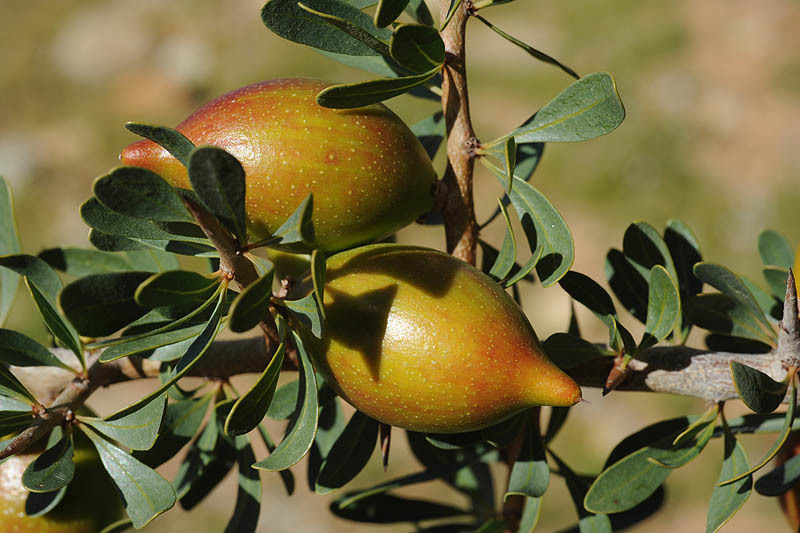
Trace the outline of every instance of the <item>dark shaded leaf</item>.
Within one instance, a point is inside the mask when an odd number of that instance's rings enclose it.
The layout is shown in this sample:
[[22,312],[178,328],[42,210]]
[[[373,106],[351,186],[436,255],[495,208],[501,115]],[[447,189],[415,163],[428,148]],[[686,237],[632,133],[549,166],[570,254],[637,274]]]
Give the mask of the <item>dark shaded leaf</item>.
[[[747,500],[751,492],[753,483],[752,476],[748,475],[736,482],[723,486],[716,485],[712,493],[707,518],[706,532],[710,533],[718,531],[724,524],[728,522]],[[748,470],[748,459],[744,449],[736,440],[730,431],[725,431],[724,456],[718,482],[740,475]]]
[[60,294],[59,303],[66,316],[80,334],[89,337],[101,337],[110,335],[148,313],[147,309],[138,305],[134,299],[134,294],[141,283],[151,276],[151,272],[127,271],[88,275],[67,285]]
[[285,350],[285,346],[282,342],[276,350],[266,368],[259,378],[248,391],[237,400],[231,409],[224,426],[225,433],[232,436],[243,435],[256,428],[265,416],[270,405],[276,388],[278,379],[283,362]]
[[524,412],[486,428],[481,430],[481,438],[496,448],[504,448],[512,443],[522,430],[525,419]]
[[148,139],[160,145],[185,166],[188,166],[189,158],[191,152],[194,148],[194,144],[181,133],[168,127],[131,122],[129,122],[124,125],[129,131]]
[[546,490],[549,483],[550,472],[547,464],[544,447],[537,427],[529,421],[526,425],[525,435],[519,456],[515,462],[510,473],[505,499],[512,495],[517,494],[535,498],[542,496]]
[[390,43],[390,49],[391,57],[401,65],[416,73],[424,73],[443,64],[445,59],[445,46],[437,30],[431,26],[418,24],[400,24],[394,30]]
[[781,267],[766,267],[761,271],[768,285],[771,293],[773,297],[781,301],[785,298],[786,290],[786,286],[789,270]]
[[132,166],[114,168],[110,173],[96,179],[92,189],[95,196],[103,205],[115,212],[138,219],[167,222],[192,222],[194,219],[185,206],[177,190],[156,173],[144,168]]
[[[774,345],[774,338],[765,331],[761,323],[754,315],[751,309],[744,306],[726,294],[716,293],[706,293],[692,297],[686,301],[685,309],[686,315],[692,323],[699,327],[719,334],[748,339],[771,345]],[[763,315],[759,309],[758,313]],[[757,306],[754,299],[753,303]]]
[[256,326],[269,311],[269,303],[272,296],[272,288],[274,269],[260,277],[254,282],[247,286],[236,298],[230,308],[228,326],[231,331],[238,332],[245,332]]
[[721,334],[710,333],[705,338],[705,343],[708,349],[715,351],[724,351],[736,353],[748,353],[752,354],[759,353],[767,353],[773,348],[768,344],[739,337],[734,337]]
[[382,28],[386,27],[397,19],[401,13],[405,10],[410,0],[379,0],[377,9],[375,13],[374,20],[375,26]]
[[[787,492],[795,486],[800,478],[800,455],[795,455],[769,472],[756,481],[755,488],[758,493],[765,496],[778,496]],[[746,482],[747,477],[739,482]],[[727,479],[733,476],[729,476],[724,479]],[[737,483],[731,486],[737,486]],[[720,481],[724,478],[721,476]]]
[[50,350],[24,334],[12,330],[4,329],[0,329],[0,362],[10,365],[26,367],[35,366],[56,366],[74,372],[71,367],[63,362],[53,354]]
[[340,504],[341,497],[330,504],[330,508],[333,514],[341,518],[359,522],[378,523],[416,522],[426,520],[465,515],[466,511],[447,505],[421,500],[403,498],[387,494],[378,494],[352,502],[344,508]]
[[748,408],[757,413],[769,413],[775,410],[782,402],[785,397],[788,386],[788,381],[780,382],[774,381],[770,376],[758,370],[735,361],[731,361],[730,366],[734,385],[739,396]]
[[56,301],[58,293],[62,289],[62,284],[60,279],[53,269],[44,261],[38,257],[26,254],[0,256],[0,266],[15,272],[22,276],[35,285],[38,290],[50,303],[54,305]]
[[316,481],[315,491],[320,494],[326,494],[343,486],[354,478],[366,465],[374,450],[378,432],[378,422],[365,415],[359,411],[355,411],[349,422],[330,449],[322,465]]
[[238,468],[238,482],[237,497],[233,515],[226,527],[225,533],[246,533],[255,532],[260,512],[262,487],[258,472],[249,466],[256,460],[249,438],[245,435],[241,435],[234,438]]
[[658,343],[669,335],[678,322],[681,315],[681,304],[679,291],[676,283],[664,267],[657,265],[651,268],[648,299],[647,316],[643,338],[637,349],[639,352]]
[[301,339],[295,332],[291,332],[297,350],[301,368],[299,390],[294,416],[284,439],[278,446],[266,459],[254,464],[253,468],[275,471],[289,468],[301,460],[308,452],[313,442],[317,426],[319,409],[316,382],[312,364]]
[[612,353],[605,350],[602,346],[586,341],[579,337],[565,333],[554,333],[543,342],[543,346],[549,358],[558,366],[563,369],[568,369],[576,367],[584,363],[597,358],[612,355]]
[[623,253],[649,284],[651,269],[657,265],[663,266],[673,279],[679,279],[668,247],[658,231],[651,225],[640,221],[629,225],[623,237]]
[[317,95],[317,103],[324,107],[342,109],[361,107],[380,102],[403,94],[433,78],[441,69],[440,65],[427,72],[415,75],[381,79],[349,84],[336,85],[326,88]]
[[74,452],[71,431],[61,432],[63,435],[54,443],[50,444],[46,450],[27,466],[22,475],[21,481],[23,486],[28,490],[35,493],[41,493],[57,491],[67,486],[73,478],[75,471],[75,465],[73,461]]
[[135,300],[138,305],[145,308],[170,307],[178,305],[195,305],[204,302],[219,288],[220,278],[215,275],[203,275],[193,271],[177,270],[171,270],[154,274],[148,274],[146,278],[140,282],[135,292]]
[[605,274],[610,287],[625,309],[642,323],[646,322],[647,312],[647,301],[649,290],[647,279],[628,261],[622,252],[616,249],[611,249],[606,256],[605,265]]
[[216,415],[212,415],[198,438],[190,448],[184,461],[181,465],[175,478],[173,484],[180,500],[181,507],[186,510],[191,510],[207,496],[224,478],[236,462],[236,450],[231,439],[223,436],[220,432],[220,421]]

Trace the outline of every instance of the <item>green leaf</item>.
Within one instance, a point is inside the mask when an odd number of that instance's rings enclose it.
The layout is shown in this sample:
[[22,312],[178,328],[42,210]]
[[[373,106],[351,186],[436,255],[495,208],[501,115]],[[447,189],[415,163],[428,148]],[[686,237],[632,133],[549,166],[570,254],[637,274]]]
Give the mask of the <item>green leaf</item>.
[[644,336],[640,344],[637,348],[639,352],[656,344],[668,336],[676,325],[681,315],[681,308],[680,295],[676,283],[664,267],[657,265],[651,269],[647,313]]
[[191,152],[194,148],[194,144],[181,133],[176,130],[162,126],[131,122],[125,123],[125,126],[131,132],[148,139],[160,145],[185,166],[188,166],[189,158]]
[[324,295],[324,291],[326,275],[326,261],[325,254],[316,248],[312,253],[311,258],[311,276],[313,287],[313,294],[316,300],[319,311],[323,321],[325,320]]
[[167,401],[166,395],[161,395],[161,401],[153,401],[145,405],[140,409],[125,416],[107,420],[101,418],[78,415],[78,420],[90,426],[104,435],[124,445],[133,450],[149,450],[155,442],[165,410]]
[[24,510],[25,516],[32,517],[42,516],[48,513],[57,507],[66,494],[67,487],[63,487],[56,491],[40,493],[29,492],[25,501]]
[[416,73],[424,73],[443,64],[445,59],[445,46],[437,30],[431,26],[418,24],[400,24],[394,30],[391,40],[389,49],[392,57],[401,65]]
[[710,285],[731,298],[742,308],[748,311],[753,318],[764,326],[764,331],[773,344],[776,338],[774,330],[755,299],[741,278],[729,269],[721,265],[707,262],[696,263],[693,270],[696,277],[702,281]]
[[426,24],[432,26],[434,25],[433,17],[424,0],[411,0],[406,4],[405,12],[411,16],[415,21],[421,24]]
[[298,404],[298,397],[300,385],[299,379],[295,379],[283,385],[276,390],[271,404],[267,412],[267,416],[274,420],[284,420],[290,418],[294,411],[295,406]]
[[580,81],[580,76],[571,68],[563,64],[554,58],[540,51],[505,32],[481,16],[476,14],[475,17],[486,25],[496,33],[513,44],[519,47],[533,57],[543,62],[556,66],[569,75]]
[[74,372],[72,368],[53,355],[51,351],[31,338],[23,334],[12,330],[4,329],[0,329],[0,361],[5,364],[24,367],[35,366],[52,366],[59,367]]
[[549,358],[561,369],[569,369],[579,366],[584,363],[597,358],[611,355],[611,352],[604,351],[603,347],[585,340],[579,337],[565,333],[554,333],[543,342],[543,347]]
[[323,90],[317,96],[317,103],[324,107],[339,109],[356,108],[380,102],[403,94],[433,78],[441,69],[440,65],[426,72],[415,75],[381,79],[349,84],[334,85]]
[[663,266],[673,279],[678,279],[677,273],[667,245],[657,230],[652,226],[644,222],[636,222],[628,226],[623,237],[623,252],[627,258],[648,282],[651,270],[654,266],[659,265]]
[[764,265],[781,267],[786,269],[794,267],[794,251],[788,241],[780,234],[773,230],[764,230],[759,234],[758,241],[758,248],[761,259]]
[[[800,455],[795,455],[756,481],[755,488],[758,493],[765,496],[779,496],[791,490],[797,483],[800,478]],[[741,482],[746,480],[739,480]]]
[[754,315],[751,309],[738,302],[726,294],[716,293],[704,293],[686,300],[684,309],[689,320],[698,327],[720,334],[754,340],[770,345],[774,345],[774,338],[765,332],[761,324]]
[[134,270],[157,272],[162,272],[180,269],[180,264],[176,255],[166,251],[149,248],[143,250],[133,251],[127,251],[124,255],[133,267]]
[[[535,256],[541,252],[541,257],[536,265],[537,272],[543,287],[548,287],[559,281],[570,268],[574,260],[574,242],[566,222],[545,196],[526,182],[515,176],[511,191],[510,198],[514,206],[528,240],[531,252]],[[490,166],[502,184],[505,178],[497,167]]]
[[0,266],[13,271],[24,277],[36,286],[42,296],[44,296],[50,303],[54,305],[56,301],[58,293],[62,287],[62,283],[60,279],[53,269],[44,261],[38,257],[26,254],[19,254],[0,257]]
[[32,296],[35,304],[45,324],[50,332],[60,341],[75,354],[84,370],[86,367],[82,345],[77,332],[70,322],[66,321],[57,311],[54,305],[39,290],[35,284],[31,283],[26,276],[25,281]]
[[298,300],[284,300],[280,302],[283,307],[290,311],[295,318],[316,337],[320,339],[324,336],[324,319],[317,299],[313,293]]
[[[285,39],[324,51],[353,56],[374,56],[381,55],[369,46],[350,34],[331,24],[326,19],[315,15],[302,8],[296,0],[271,0],[262,7],[261,15],[263,23],[272,31]],[[303,0],[302,4],[315,11],[347,21],[379,41],[388,42],[392,31],[375,27],[372,18],[355,7],[339,0]]]
[[89,337],[101,337],[110,335],[148,313],[147,309],[137,304],[134,299],[134,294],[140,284],[151,276],[150,272],[127,271],[88,275],[73,282],[63,289],[59,298],[59,303],[64,313],[80,334]]
[[136,529],[140,529],[158,515],[173,507],[176,501],[176,495],[170,483],[154,470],[135,459],[131,455],[112,444],[86,426],[80,427],[91,440],[95,447],[106,470],[122,494],[127,513]]
[[541,512],[542,502],[542,498],[536,498],[526,497],[519,526],[517,530],[518,533],[533,533],[537,524]]
[[786,395],[788,387],[788,381],[778,382],[763,372],[735,361],[731,361],[730,364],[733,381],[737,393],[748,408],[757,413],[769,413],[775,410],[782,402]]
[[260,512],[261,505],[262,487],[258,472],[249,466],[256,460],[249,438],[245,434],[234,438],[238,468],[238,482],[237,497],[233,515],[226,527],[225,533],[238,533],[255,532]]
[[317,431],[315,435],[314,442],[309,454],[307,469],[307,479],[310,490],[315,490],[320,470],[331,449],[344,430],[347,425],[347,420],[338,397],[334,397],[331,401],[324,403],[320,407]]
[[720,481],[717,486],[725,486],[743,479],[748,476],[764,467],[767,463],[773,459],[786,441],[791,430],[794,421],[797,398],[797,388],[793,379],[790,391],[790,397],[786,413],[784,418],[784,422],[778,437],[770,449],[756,466],[749,469],[744,473],[740,473],[724,481]]
[[256,428],[266,415],[275,392],[279,375],[281,370],[284,358],[285,346],[281,342],[264,371],[250,389],[235,402],[225,422],[224,429],[225,433],[232,436],[243,435]]
[[403,498],[387,494],[377,494],[353,502],[345,507],[341,506],[338,499],[331,503],[330,508],[333,514],[341,518],[358,522],[377,523],[417,522],[427,520],[465,515],[470,513],[455,507],[423,500]]
[[609,331],[609,344],[613,347],[618,346],[621,326],[618,322],[613,302],[603,287],[586,275],[573,271],[568,271],[559,281],[560,286],[576,301],[584,305],[591,311],[605,324]]
[[544,494],[549,483],[549,468],[547,464],[544,447],[537,427],[529,421],[526,425],[525,437],[521,449],[520,454],[513,466],[509,477],[508,488],[505,495],[505,500],[511,495],[517,494],[535,498],[540,497]]
[[326,494],[342,487],[362,471],[368,462],[374,450],[378,434],[378,422],[356,410],[344,430],[330,449],[318,475],[316,482],[315,491],[319,494]]
[[49,445],[47,449],[32,462],[27,467],[24,471],[21,479],[23,487],[32,492],[39,493],[57,491],[67,486],[73,478],[75,470],[73,459],[74,452],[71,431],[67,431],[53,444]]
[[507,447],[519,436],[523,428],[523,424],[526,418],[524,412],[481,430],[481,438],[496,448],[501,449]]
[[292,214],[275,232],[273,237],[280,239],[270,245],[280,248],[285,248],[290,251],[304,251],[309,247],[313,245],[315,238],[312,222],[313,206],[313,194],[311,192],[299,205]]
[[505,279],[510,273],[514,267],[516,262],[517,250],[516,240],[510,218],[501,200],[497,200],[506,224],[506,230],[503,242],[498,254],[489,272],[490,276],[499,281]]
[[283,440],[273,452],[265,459],[253,465],[254,468],[272,471],[283,470],[292,466],[301,460],[308,452],[313,443],[317,425],[319,409],[316,382],[313,367],[305,347],[300,337],[293,330],[291,334],[297,350],[301,367],[300,376],[300,384],[295,414],[290,422],[289,430]]
[[223,283],[221,287],[216,307],[211,317],[200,334],[191,344],[186,352],[180,359],[173,369],[168,378],[158,389],[125,408],[109,416],[106,420],[115,420],[137,411],[160,396],[181,379],[203,356],[219,331],[227,286]]
[[462,0],[449,0],[449,5],[448,9],[439,29],[441,33],[443,32],[451,20],[454,15],[456,11],[462,4]]
[[[724,486],[716,485],[712,493],[707,518],[706,533],[716,532],[732,518],[735,513],[741,508],[748,498],[751,492],[753,483],[751,475],[747,475],[736,482]],[[724,447],[724,457],[719,477],[720,484],[723,480],[737,477],[748,470],[748,459],[744,449],[726,427]]]
[[99,361],[104,363],[133,355],[139,355],[153,360],[164,361],[176,359],[182,356],[196,338],[205,329],[205,324],[196,324],[187,327],[141,337],[137,336],[129,341],[111,345],[102,352]]
[[190,222],[195,221],[185,206],[177,190],[156,173],[143,167],[117,167],[109,173],[96,179],[93,185],[93,194],[105,206],[115,212],[139,219],[167,222],[176,221]]
[[611,288],[617,298],[627,311],[644,324],[647,318],[647,305],[649,292],[648,281],[642,274],[625,256],[622,252],[616,249],[610,249],[606,256],[605,265],[605,274]]
[[754,282],[746,277],[742,277],[741,279],[756,301],[764,315],[777,321],[782,318],[783,308],[783,298],[777,299],[765,291]]
[[269,311],[269,304],[272,293],[272,288],[274,269],[273,269],[246,287],[236,298],[230,307],[228,327],[233,332],[245,332],[256,326]]
[[247,244],[245,207],[245,173],[240,162],[232,155],[220,148],[209,146],[201,146],[193,150],[189,158],[188,173],[193,190],[202,203],[237,239],[240,245]]
[[[15,255],[21,253],[21,245],[18,236],[14,214],[14,205],[12,192],[6,181],[0,175],[0,256]],[[4,323],[8,315],[19,284],[20,276],[6,269],[0,268],[0,326]]]
[[382,28],[387,27],[399,17],[406,8],[409,3],[409,0],[379,0],[377,9],[375,13],[374,20],[375,26]]
[[413,132],[420,142],[431,160],[434,159],[441,145],[446,133],[443,112],[438,111],[428,117],[410,126],[411,131]]
[[662,443],[655,447],[648,460],[660,466],[673,469],[682,467],[700,454],[714,434],[714,424],[718,411],[718,406],[714,405],[705,415],[694,422],[674,439],[670,446],[661,449]]
[[102,251],[87,249],[65,247],[67,248],[52,248],[44,250],[37,255],[53,268],[74,276],[80,277],[91,274],[117,272],[135,269],[130,262],[120,255]]
[[216,275],[203,275],[193,271],[177,270],[173,270],[150,275],[141,282],[135,292],[135,300],[138,305],[146,308],[169,307],[179,305],[194,305],[205,301],[219,288],[220,278]]
[[355,24],[348,20],[316,10],[307,6],[299,1],[298,6],[305,11],[320,18],[329,24],[335,27],[376,51],[380,55],[385,56],[390,52],[386,43],[378,39],[369,32],[364,30]]
[[773,297],[781,301],[785,298],[786,290],[786,286],[789,270],[781,267],[766,267],[761,271],[768,285],[771,293]]
[[135,458],[154,469],[173,457],[196,435],[205,417],[212,395],[208,394],[198,399],[189,399],[168,403],[163,418],[163,422],[156,441],[152,447],[147,450],[139,450],[132,453]]
[[[529,122],[509,134],[514,136],[517,143],[536,142],[566,142],[587,140],[612,132],[625,118],[625,110],[617,92],[614,80],[609,73],[592,73],[574,82],[554,99],[539,110]],[[492,145],[505,139],[506,135],[501,139],[487,144]]]

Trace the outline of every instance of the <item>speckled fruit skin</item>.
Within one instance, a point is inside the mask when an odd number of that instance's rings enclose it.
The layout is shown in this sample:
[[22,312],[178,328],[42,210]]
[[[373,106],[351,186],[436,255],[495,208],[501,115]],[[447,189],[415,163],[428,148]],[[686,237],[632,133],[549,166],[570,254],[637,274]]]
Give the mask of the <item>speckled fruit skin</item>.
[[[226,149],[242,163],[247,176],[246,209],[251,240],[268,237],[287,219],[310,192],[314,194],[313,219],[318,246],[324,251],[336,251],[381,238],[409,224],[432,207],[435,172],[422,146],[406,125],[392,112],[381,104],[350,110],[327,109],[316,104],[315,97],[329,83],[308,79],[279,79],[246,86],[219,97],[200,108],[175,128],[197,145],[210,144]],[[155,171],[176,187],[190,188],[186,169],[164,149],[152,142],[145,140],[130,145],[123,150],[120,158],[123,164],[144,167]]]
[[519,307],[494,281],[470,265],[441,252],[425,248],[380,243],[351,250],[329,257],[324,299],[328,330],[324,341],[313,349],[316,366],[342,397],[364,413],[380,421],[414,431],[441,433],[463,432],[488,427],[524,409],[539,405],[570,406],[582,399],[580,387],[546,357],[534,331]]
[[76,437],[74,461],[76,467],[75,476],[69,486],[63,499],[54,509],[42,516],[30,517],[25,514],[25,503],[29,493],[21,484],[21,476],[25,469],[41,452],[19,454],[11,457],[0,465],[0,533],[96,533],[112,522],[122,518],[122,505],[116,489],[106,473],[96,452],[91,444]]

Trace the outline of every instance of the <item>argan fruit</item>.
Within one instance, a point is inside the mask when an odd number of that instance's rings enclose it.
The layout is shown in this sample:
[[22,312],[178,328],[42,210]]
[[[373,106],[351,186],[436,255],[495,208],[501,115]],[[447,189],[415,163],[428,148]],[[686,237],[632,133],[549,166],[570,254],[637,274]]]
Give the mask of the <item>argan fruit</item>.
[[[314,194],[313,221],[317,246],[325,252],[337,251],[384,237],[409,224],[432,207],[436,174],[423,147],[403,121],[381,103],[347,111],[320,107],[315,100],[316,95],[331,84],[311,79],[278,79],[249,85],[220,96],[198,109],[176,128],[196,145],[209,144],[225,149],[240,161],[246,173],[246,211],[251,242],[268,237],[289,217],[310,192]],[[143,140],[127,146],[119,156],[123,164],[147,168],[159,174],[175,187],[190,188],[187,172],[184,166],[164,149],[151,141]]]
[[495,281],[473,267],[453,257],[431,249],[391,244],[378,244],[349,250],[328,258],[324,302],[328,326],[323,341],[311,346],[317,368],[344,399],[373,419],[413,431],[440,433],[466,432],[490,426],[526,408],[543,405],[570,406],[581,400],[581,388],[547,358],[533,329],[519,307]]

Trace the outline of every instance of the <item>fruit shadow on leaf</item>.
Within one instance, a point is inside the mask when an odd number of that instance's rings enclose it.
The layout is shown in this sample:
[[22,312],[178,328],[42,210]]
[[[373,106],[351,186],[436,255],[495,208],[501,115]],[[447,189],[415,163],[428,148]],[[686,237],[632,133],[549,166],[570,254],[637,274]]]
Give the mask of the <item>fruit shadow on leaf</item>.
[[350,349],[360,351],[369,366],[372,377],[376,382],[379,378],[383,339],[387,328],[388,318],[398,288],[398,284],[392,284],[354,296],[330,287],[326,288],[326,293],[333,298],[331,303],[326,305],[327,318],[330,331],[335,332],[331,340],[335,340]]

